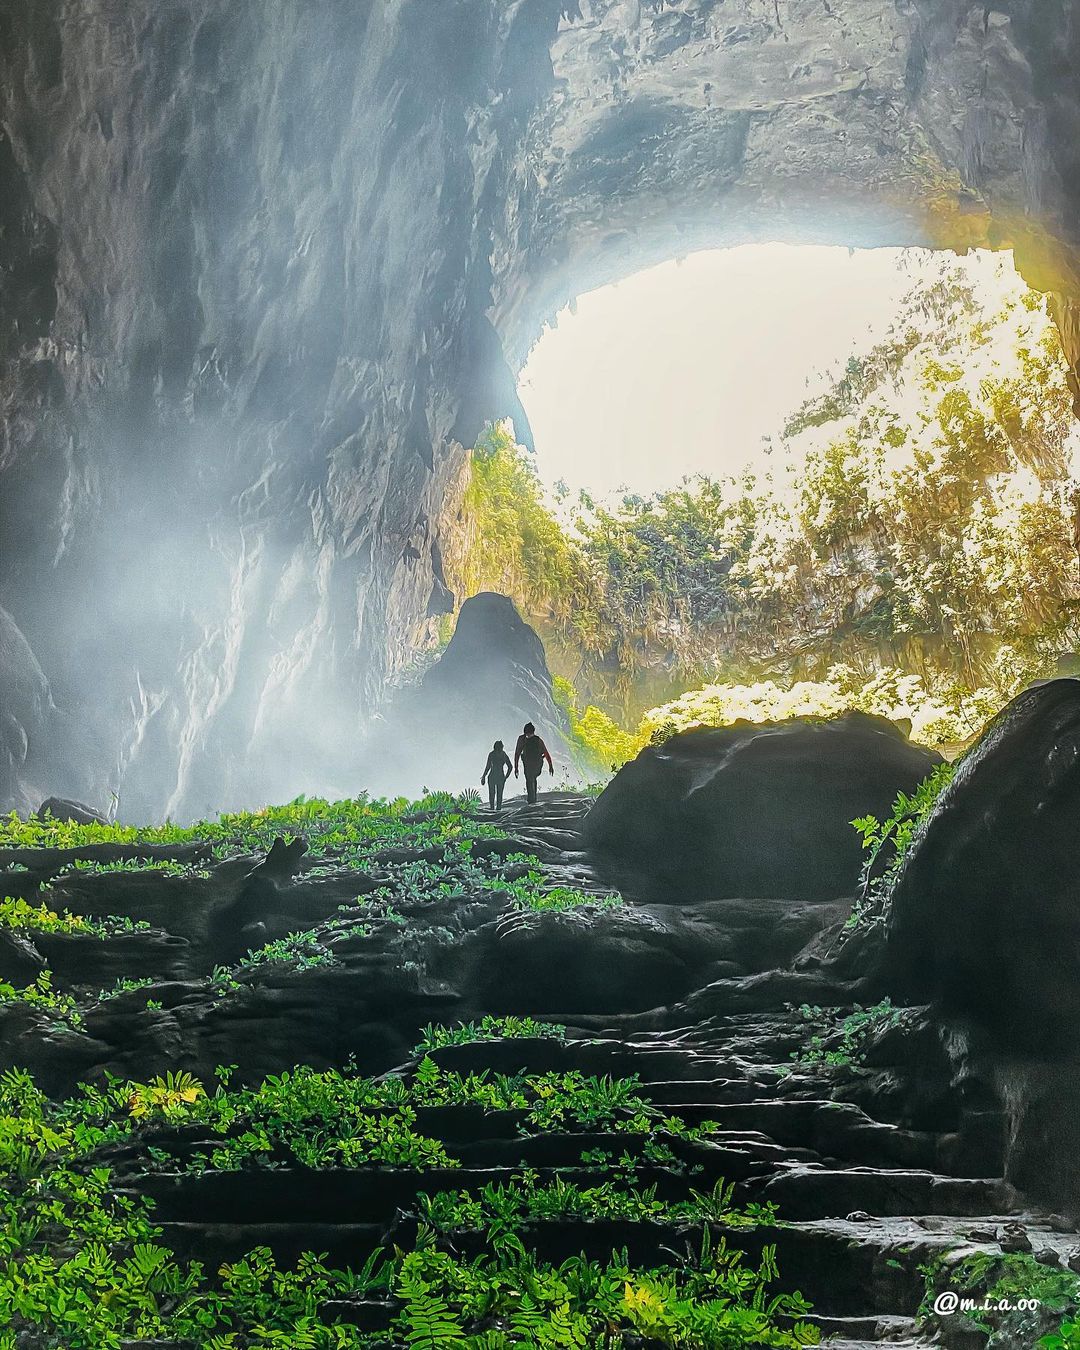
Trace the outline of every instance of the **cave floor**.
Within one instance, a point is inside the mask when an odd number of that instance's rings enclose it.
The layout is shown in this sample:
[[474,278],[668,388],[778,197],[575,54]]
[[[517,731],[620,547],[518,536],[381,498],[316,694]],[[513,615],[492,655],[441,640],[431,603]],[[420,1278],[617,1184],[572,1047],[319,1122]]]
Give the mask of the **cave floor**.
[[[621,1249],[634,1270],[692,1263],[708,1226],[756,1263],[775,1245],[779,1290],[800,1291],[833,1348],[985,1345],[968,1317],[918,1317],[926,1291],[948,1287],[949,1272],[1002,1261],[1002,1240],[1051,1271],[1061,1271],[1078,1239],[1065,1219],[1032,1210],[1001,1177],[1001,1116],[960,1102],[927,1009],[886,1009],[868,1036],[845,1036],[844,1019],[858,1010],[860,987],[821,957],[846,905],[683,897],[620,901],[578,837],[589,798],[553,792],[532,807],[513,798],[462,854],[424,840],[369,847],[362,857],[314,849],[291,870],[263,876],[254,896],[264,909],[253,927],[229,928],[265,854],[191,845],[90,844],[0,851],[8,892],[81,920],[110,917],[106,933],[21,931],[7,959],[47,963],[54,985],[81,1010],[65,1021],[47,1006],[0,1003],[0,1064],[27,1068],[54,1100],[87,1083],[146,1083],[171,1070],[212,1085],[217,1065],[231,1065],[234,1086],[299,1066],[367,1075],[380,1120],[407,1102],[431,1156],[393,1165],[374,1154],[349,1164],[344,1146],[313,1163],[282,1135],[225,1168],[212,1159],[243,1132],[170,1109],[148,1114],[134,1134],[104,1150],[120,1194],[150,1198],[163,1244],[211,1269],[263,1247],[285,1268],[313,1250],[330,1266],[357,1269],[377,1250],[408,1249],[421,1232],[422,1195],[497,1186],[628,1186],[657,1202],[635,1213],[538,1209],[521,1216],[520,1240],[541,1259],[557,1264],[578,1253],[602,1262]],[[322,1315],[377,1337],[395,1309],[383,1296],[330,1299]],[[465,1260],[490,1252],[490,1234],[458,1217],[436,1226],[435,1243]],[[1030,1346],[1057,1323],[1046,1312],[1002,1323],[993,1347]],[[485,1018],[504,1018],[502,1028],[441,1043],[433,1027],[477,1026]],[[573,892],[567,908],[536,908],[521,897],[553,897]],[[719,1205],[714,1187],[733,1182],[734,1199]],[[495,1082],[506,1099],[484,1098]]]

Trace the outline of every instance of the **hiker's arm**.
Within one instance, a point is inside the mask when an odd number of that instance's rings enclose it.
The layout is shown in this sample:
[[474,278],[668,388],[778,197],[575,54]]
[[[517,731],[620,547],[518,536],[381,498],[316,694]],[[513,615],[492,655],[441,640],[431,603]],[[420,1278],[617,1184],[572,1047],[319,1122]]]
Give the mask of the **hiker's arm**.
[[515,777],[519,776],[519,763],[522,752],[522,739],[519,737],[515,750],[515,754],[513,767]]
[[547,762],[550,774],[553,775],[553,762],[545,743],[542,742],[543,748],[543,755]]

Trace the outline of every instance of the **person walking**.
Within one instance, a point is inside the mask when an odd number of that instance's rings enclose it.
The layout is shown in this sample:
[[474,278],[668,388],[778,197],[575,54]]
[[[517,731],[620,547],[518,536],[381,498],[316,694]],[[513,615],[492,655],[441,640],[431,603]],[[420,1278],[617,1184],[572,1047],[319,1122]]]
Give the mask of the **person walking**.
[[545,759],[551,776],[554,772],[551,756],[544,742],[536,732],[535,724],[528,722],[525,726],[516,746],[514,762],[514,776],[519,777],[519,762],[524,769],[528,803],[536,803],[538,780],[542,772]]
[[505,783],[510,774],[512,766],[501,740],[496,740],[492,750],[489,754],[481,781],[481,787],[487,781],[490,810],[501,810]]

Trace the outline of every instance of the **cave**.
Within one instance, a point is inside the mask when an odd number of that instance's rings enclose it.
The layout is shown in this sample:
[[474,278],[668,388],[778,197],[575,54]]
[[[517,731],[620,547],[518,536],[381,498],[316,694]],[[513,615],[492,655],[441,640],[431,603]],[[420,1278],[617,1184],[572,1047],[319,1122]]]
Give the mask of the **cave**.
[[[666,727],[634,744],[606,782],[551,782],[579,733],[543,637],[502,590],[451,588],[478,443],[532,439],[516,382],[545,325],[583,293],[694,252],[760,242],[1010,251],[1026,284],[1048,299],[1061,425],[1080,407],[1080,21],[1069,0],[396,0],[6,1],[0,7],[0,1260],[0,1350],[511,1350],[515,1345],[630,1350],[829,1346],[836,1350],[1069,1350],[1080,1343],[1080,857],[1080,683],[1065,669],[1026,683],[951,760],[902,719],[862,707]],[[528,793],[481,797],[494,765],[516,773],[520,755]],[[468,740],[457,781],[430,778]]]
[[484,422],[509,415],[528,439],[513,381],[544,322],[577,293],[688,250],[753,240],[1012,248],[1022,275],[1052,297],[1070,363],[1078,363],[1076,19],[1065,0],[987,5],[869,0],[714,3],[354,3],[314,7],[145,6],[73,16],[14,3],[0,17],[3,363],[1,603],[5,611],[3,801],[23,807],[53,791],[106,803],[115,791],[133,815],[189,817],[293,790],[315,770],[338,781],[356,772],[353,745],[447,599],[440,561],[464,454]]

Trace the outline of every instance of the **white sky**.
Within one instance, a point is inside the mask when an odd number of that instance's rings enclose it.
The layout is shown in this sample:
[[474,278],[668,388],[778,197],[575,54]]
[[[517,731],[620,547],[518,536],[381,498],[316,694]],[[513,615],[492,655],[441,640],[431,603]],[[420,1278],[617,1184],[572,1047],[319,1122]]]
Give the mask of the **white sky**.
[[[927,251],[762,244],[699,253],[640,272],[617,284],[584,294],[542,334],[520,376],[519,393],[533,429],[539,473],[548,485],[562,478],[575,495],[580,487],[601,498],[622,488],[646,494],[672,485],[686,474],[729,475],[748,465],[768,469],[761,437],[778,432],[786,416],[819,386],[814,374],[840,365],[878,340],[921,270],[941,265]],[[1011,255],[973,254],[959,261],[996,290],[1011,271]]]

